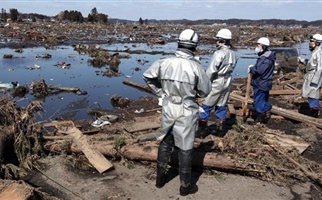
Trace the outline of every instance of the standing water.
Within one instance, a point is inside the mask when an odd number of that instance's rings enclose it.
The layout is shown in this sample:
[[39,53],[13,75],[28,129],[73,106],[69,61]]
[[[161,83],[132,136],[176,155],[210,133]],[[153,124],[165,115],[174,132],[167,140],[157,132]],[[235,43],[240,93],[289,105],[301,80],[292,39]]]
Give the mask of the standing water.
[[[114,77],[107,77],[102,75],[107,67],[97,68],[93,67],[88,61],[91,57],[80,54],[70,46],[59,46],[55,49],[46,49],[42,47],[23,49],[23,53],[16,53],[13,49],[5,48],[0,49],[0,83],[8,83],[16,81],[21,85],[30,85],[33,80],[37,80],[44,79],[47,85],[56,85],[66,87],[77,87],[89,94],[82,96],[71,93],[61,93],[49,96],[42,100],[44,103],[44,112],[40,119],[41,120],[61,118],[76,119],[85,119],[89,118],[87,110],[93,108],[113,109],[110,100],[111,96],[115,94],[134,99],[144,96],[150,95],[121,83],[125,78],[141,84],[145,84],[142,78],[143,73],[154,61],[170,55],[152,54],[148,52],[157,51],[168,53],[173,53],[176,48],[176,43],[169,43],[165,45],[156,45],[150,46],[146,44],[122,44],[102,45],[101,47],[110,51],[116,51],[123,50],[127,48],[131,50],[142,50],[149,53],[137,54],[129,54],[129,58],[123,58],[119,66],[120,76]],[[247,66],[256,62],[256,56],[253,49],[237,49],[236,54],[238,58],[237,65],[233,74],[234,77],[245,77],[247,74]],[[202,66],[206,69],[208,66],[214,50],[214,46],[206,45],[198,48],[205,50],[209,50],[209,54],[205,55],[200,55]],[[18,105],[25,106],[35,99],[32,95],[28,94],[23,98],[14,98]],[[310,56],[306,49],[306,44],[300,44],[296,48],[301,48],[301,53],[306,57]],[[65,69],[55,66],[59,62],[69,63],[71,67],[69,69]],[[14,58],[10,59],[3,58],[3,54],[12,54]],[[53,56],[47,59],[38,57],[45,54],[50,54]],[[138,68],[141,70],[134,70]]]

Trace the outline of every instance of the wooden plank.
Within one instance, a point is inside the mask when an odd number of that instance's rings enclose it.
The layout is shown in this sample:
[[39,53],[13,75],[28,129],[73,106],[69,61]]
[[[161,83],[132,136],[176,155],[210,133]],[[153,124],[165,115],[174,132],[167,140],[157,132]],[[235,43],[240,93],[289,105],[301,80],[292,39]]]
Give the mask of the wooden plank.
[[236,115],[236,111],[233,104],[228,104],[227,106],[230,114]]
[[47,87],[49,88],[47,89],[56,90],[70,92],[75,92],[75,93],[82,90],[78,89],[80,88],[70,87],[64,87],[55,85],[51,85]]
[[290,149],[296,148],[299,152],[301,155],[310,145],[310,144],[304,141],[300,137],[282,134],[274,133],[268,133],[268,132],[264,134],[265,139],[270,143],[273,144],[277,144],[283,148]]
[[138,136],[136,141],[139,142],[153,141],[157,141],[156,140],[166,134],[159,131],[155,131],[155,132],[144,134],[143,134],[139,136]]
[[77,146],[79,146],[86,157],[89,161],[99,172],[100,173],[102,173],[113,167],[112,163],[109,162],[104,156],[104,155],[97,151],[92,148],[91,147],[88,142],[85,135],[83,135],[81,131],[77,128],[75,127],[71,127],[73,128],[68,129],[68,133],[73,137],[73,142],[75,142]]
[[123,80],[123,84],[125,84],[136,88],[149,93],[153,94],[152,90],[146,85],[139,84],[131,81],[129,80]]
[[290,95],[301,94],[301,90],[270,90],[269,95]]
[[34,188],[28,185],[23,182],[24,183],[13,183],[9,185],[2,190],[0,194],[0,199],[3,200],[24,200],[33,199],[34,195]]
[[124,129],[125,130],[130,133],[132,133],[140,131],[148,130],[152,129],[156,129],[160,128],[161,122],[161,116],[153,117],[149,116],[151,117],[137,117],[134,119],[135,121],[131,123],[130,124],[125,126]]
[[126,131],[131,133],[141,131],[152,129],[156,129],[160,128],[160,121],[150,120],[148,121],[139,121],[135,122],[128,126],[124,128]]
[[[271,110],[271,113],[279,115],[289,119],[295,120],[301,122],[308,124],[313,125],[319,128],[322,128],[322,120],[317,118],[315,118],[305,115],[295,112],[291,110],[285,109],[275,106],[273,106]],[[243,102],[245,99],[246,98],[235,93],[231,93],[230,96],[231,99]],[[253,101],[254,100],[250,99],[249,98],[248,103],[252,103]]]
[[99,172],[100,173],[102,173],[113,167],[112,163],[111,163],[105,158],[103,154],[96,150],[92,148],[91,147],[88,142],[85,135],[77,128],[75,126],[73,122],[71,121],[64,121],[58,122],[60,121],[56,121],[54,122],[44,124],[46,125],[50,125],[54,126],[61,131],[71,136],[73,140],[73,141],[81,150],[89,161]]
[[248,111],[248,100],[250,96],[250,89],[251,85],[252,75],[251,73],[248,73],[247,84],[246,90],[245,99],[243,103],[243,117],[245,122]]
[[[300,90],[270,90],[269,94],[272,95],[290,95],[301,94],[302,91]],[[320,92],[322,95],[322,90]]]

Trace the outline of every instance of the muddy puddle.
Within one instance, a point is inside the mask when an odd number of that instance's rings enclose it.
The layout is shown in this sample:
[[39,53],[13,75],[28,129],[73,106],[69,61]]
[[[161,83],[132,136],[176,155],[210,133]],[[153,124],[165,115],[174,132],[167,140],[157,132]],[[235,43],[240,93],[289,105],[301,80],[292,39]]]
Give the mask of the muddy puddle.
[[[60,93],[53,95],[49,95],[45,99],[41,99],[44,103],[44,113],[38,117],[39,120],[68,119],[89,119],[88,110],[98,108],[113,109],[110,99],[113,94],[115,94],[126,97],[130,99],[137,99],[148,94],[131,87],[125,85],[121,82],[126,79],[143,84],[142,73],[156,60],[160,58],[167,57],[176,50],[176,42],[171,42],[164,45],[151,45],[144,43],[126,43],[104,44],[99,46],[106,50],[111,54],[120,53],[119,75],[111,77],[104,75],[109,66],[97,67],[92,66],[89,60],[92,58],[87,54],[83,53],[79,53],[71,46],[58,46],[53,49],[47,49],[43,47],[29,48],[25,48],[18,52],[10,48],[0,48],[0,82],[9,83],[16,80],[20,85],[29,86],[35,80],[44,79],[47,85],[53,85],[65,87],[76,87],[88,93],[85,95],[78,95],[74,93]],[[238,58],[237,66],[233,74],[234,77],[245,77],[247,72],[247,66],[255,63],[256,56],[252,48],[237,48],[236,51]],[[209,45],[200,45],[201,55],[199,55],[204,69],[208,67],[212,54],[215,50],[215,46]],[[15,97],[18,105],[25,106],[36,98],[29,93],[23,97]],[[303,56],[309,56],[306,43],[295,46]],[[4,58],[3,55],[10,55],[14,56],[11,58]],[[0,95],[7,95],[4,93],[0,93]],[[63,62],[65,65],[58,65]]]

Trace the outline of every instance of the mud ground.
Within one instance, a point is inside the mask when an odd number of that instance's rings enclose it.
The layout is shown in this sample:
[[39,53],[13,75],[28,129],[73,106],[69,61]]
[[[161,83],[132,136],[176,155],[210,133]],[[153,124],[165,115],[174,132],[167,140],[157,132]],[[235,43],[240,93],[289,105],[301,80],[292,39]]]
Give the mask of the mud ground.
[[[282,187],[253,178],[208,170],[194,169],[193,177],[197,182],[199,189],[198,193],[185,197],[181,197],[178,190],[180,185],[178,176],[176,176],[161,189],[154,188],[155,178],[155,164],[145,163],[138,163],[114,162],[115,169],[101,175],[94,171],[81,171],[71,167],[67,160],[69,156],[60,155],[48,157],[40,160],[39,163],[45,163],[42,167],[43,174],[36,172],[26,181],[36,186],[42,187],[44,191],[57,197],[64,199],[115,199],[148,200],[153,199],[157,200],[170,199],[192,199],[209,200],[213,199],[224,200],[230,199],[267,200],[273,199],[277,200],[304,199],[311,199],[310,190],[310,184],[294,185],[290,187]],[[55,180],[59,185],[51,180]]]

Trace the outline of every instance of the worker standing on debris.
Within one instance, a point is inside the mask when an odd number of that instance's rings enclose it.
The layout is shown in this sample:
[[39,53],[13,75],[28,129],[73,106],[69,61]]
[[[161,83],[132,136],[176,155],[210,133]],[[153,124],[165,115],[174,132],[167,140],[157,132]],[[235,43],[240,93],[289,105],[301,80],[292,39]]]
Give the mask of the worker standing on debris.
[[[320,106],[319,100],[320,96],[320,90],[322,82],[322,52],[320,44],[322,43],[322,35],[320,34],[315,34],[309,37],[309,48],[312,53],[311,57],[306,64],[306,73],[304,77],[304,80],[302,88],[302,96],[304,97],[308,97],[308,101],[310,109],[310,113],[312,117],[317,117],[319,116]],[[305,62],[304,59],[299,58],[299,61],[303,63]]]
[[179,35],[178,44],[178,48],[174,57],[159,60],[153,63],[143,74],[143,78],[158,97],[162,98],[162,115],[160,131],[165,135],[158,148],[157,169],[156,187],[160,188],[164,186],[167,181],[167,165],[170,159],[172,150],[175,146],[179,148],[178,156],[179,160],[180,190],[180,195],[184,196],[190,194],[194,193],[199,189],[196,185],[191,183],[192,157],[193,145],[197,126],[198,112],[198,105],[196,101],[196,97],[203,97],[207,96],[211,88],[210,82],[199,61],[194,58],[194,53],[198,43],[198,34],[194,31],[190,29],[186,29]]
[[258,57],[255,65],[250,65],[248,68],[248,73],[251,73],[252,77],[252,83],[254,94],[254,101],[255,117],[255,121],[264,123],[268,121],[270,117],[270,112],[272,105],[268,102],[269,96],[269,92],[272,88],[273,73],[275,65],[276,58],[275,53],[269,50],[270,42],[267,37],[262,37],[257,40],[255,51],[259,57]]
[[231,49],[231,44],[232,34],[229,29],[220,29],[216,35],[216,46],[218,49],[214,54],[211,62],[206,72],[212,83],[212,89],[209,95],[204,99],[200,109],[199,120],[199,131],[201,132],[207,127],[207,123],[210,117],[211,110],[215,107],[215,116],[218,121],[217,122],[218,128],[221,129],[223,124],[226,119],[227,111],[227,102],[229,97],[232,78],[232,73],[235,67],[236,62],[236,58],[235,54]]

